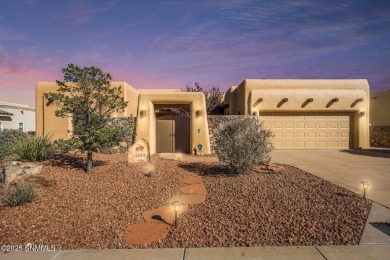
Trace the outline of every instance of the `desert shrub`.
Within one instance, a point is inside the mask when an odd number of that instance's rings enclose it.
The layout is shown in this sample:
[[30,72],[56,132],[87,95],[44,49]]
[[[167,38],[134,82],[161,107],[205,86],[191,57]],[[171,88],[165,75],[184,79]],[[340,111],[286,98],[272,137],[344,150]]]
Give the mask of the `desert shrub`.
[[14,141],[13,152],[20,160],[27,161],[41,161],[45,160],[50,156],[53,151],[53,146],[50,140],[52,136],[46,135],[41,136],[28,136],[24,138]]
[[61,138],[62,139],[57,140],[53,142],[53,150],[57,152],[63,153],[67,153],[71,151],[73,151],[77,149],[79,145],[77,140],[73,138],[72,138],[65,140]]
[[268,163],[271,159],[270,154],[273,148],[272,144],[270,142],[270,137],[272,137],[272,133],[270,130],[263,128],[257,117],[243,117],[237,116],[226,122],[220,123],[217,128],[215,133],[214,148],[217,155],[220,161],[228,163],[231,173],[238,174],[244,173],[255,166]]
[[26,183],[22,182],[24,183],[19,183],[13,188],[11,188],[6,192],[5,197],[2,197],[3,202],[4,202],[9,206],[14,207],[26,204],[27,203],[31,203],[36,197],[36,192],[33,185],[29,183]]
[[12,157],[14,144],[17,141],[25,138],[29,135],[26,133],[22,132],[18,130],[8,129],[2,129],[4,130],[0,130],[0,159],[6,159],[4,158]]

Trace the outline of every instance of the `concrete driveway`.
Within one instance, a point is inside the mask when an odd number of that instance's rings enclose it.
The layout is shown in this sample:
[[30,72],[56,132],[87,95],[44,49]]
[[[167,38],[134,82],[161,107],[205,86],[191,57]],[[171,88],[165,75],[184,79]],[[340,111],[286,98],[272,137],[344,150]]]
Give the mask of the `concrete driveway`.
[[329,181],[337,185],[359,194],[363,194],[361,180],[367,180],[370,184],[366,193],[366,197],[384,206],[390,208],[390,154],[368,151],[352,150],[274,150],[272,154],[272,162],[277,163],[292,165],[321,178]]

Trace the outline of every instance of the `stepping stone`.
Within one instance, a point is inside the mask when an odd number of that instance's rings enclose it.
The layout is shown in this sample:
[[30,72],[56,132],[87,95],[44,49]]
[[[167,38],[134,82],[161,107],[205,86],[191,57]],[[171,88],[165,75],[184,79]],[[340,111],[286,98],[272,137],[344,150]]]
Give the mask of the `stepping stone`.
[[177,195],[171,198],[169,201],[170,204],[175,201],[179,201],[182,204],[199,204],[203,203],[206,199],[206,195],[202,195],[192,194],[190,195]]
[[188,184],[196,184],[203,183],[203,181],[202,177],[196,176],[188,176],[182,179],[183,183]]
[[205,186],[202,182],[201,184],[194,184],[182,187],[181,189],[180,187],[180,191],[184,193],[190,194],[194,194],[207,195],[207,191]]
[[139,224],[129,225],[126,229],[127,234],[126,237],[126,244],[131,244],[144,245],[152,243],[150,242],[158,241],[164,238],[168,233],[170,229],[170,225],[162,223],[145,223]]
[[[173,208],[173,206],[165,206],[163,207],[159,207],[159,208],[146,211],[143,215],[145,221],[150,222],[164,222],[168,224],[174,224],[175,214]],[[188,206],[184,204],[180,205],[178,213],[177,212],[178,217],[184,213],[187,210]]]

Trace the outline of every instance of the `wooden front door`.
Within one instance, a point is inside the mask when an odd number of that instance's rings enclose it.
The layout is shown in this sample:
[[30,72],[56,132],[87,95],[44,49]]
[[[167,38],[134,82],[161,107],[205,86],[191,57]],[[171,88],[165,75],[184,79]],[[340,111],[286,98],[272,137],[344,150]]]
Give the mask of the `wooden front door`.
[[190,119],[182,116],[172,115],[168,115],[164,116],[156,117],[156,153],[189,153],[190,149]]

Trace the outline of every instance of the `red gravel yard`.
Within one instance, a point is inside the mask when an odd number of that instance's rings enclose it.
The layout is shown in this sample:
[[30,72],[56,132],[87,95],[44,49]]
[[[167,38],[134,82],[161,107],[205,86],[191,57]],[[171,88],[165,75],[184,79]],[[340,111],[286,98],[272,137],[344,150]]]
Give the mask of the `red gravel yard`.
[[[315,245],[338,244],[358,244],[369,210],[371,202],[351,192],[290,166],[275,165],[268,168],[260,167],[254,171],[241,176],[228,175],[223,163],[183,163],[162,159],[156,155],[152,156],[151,164],[128,164],[126,155],[110,155],[96,154],[94,173],[90,176],[81,169],[82,159],[78,157],[64,157],[46,162],[42,174],[28,179],[38,187],[39,197],[33,203],[13,208],[0,205],[0,245],[26,245],[27,243],[53,245],[58,249],[94,249],[174,247],[244,246],[269,245]],[[145,222],[142,215],[145,211],[167,205],[169,198],[180,193],[180,188],[184,186],[181,181],[188,172],[196,173],[202,177],[208,193],[204,204],[189,205],[188,209],[179,220],[177,229],[173,228],[166,238],[145,246],[125,245],[126,226]],[[149,172],[152,164],[154,169],[153,174],[144,174]]]

